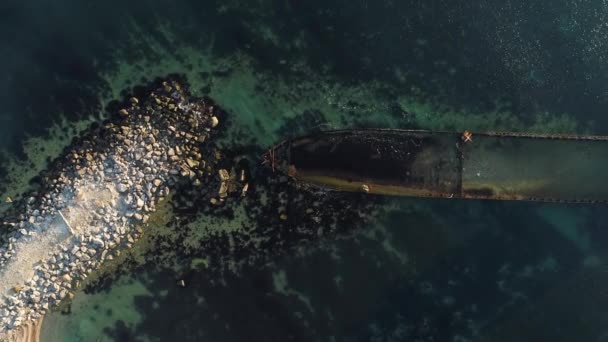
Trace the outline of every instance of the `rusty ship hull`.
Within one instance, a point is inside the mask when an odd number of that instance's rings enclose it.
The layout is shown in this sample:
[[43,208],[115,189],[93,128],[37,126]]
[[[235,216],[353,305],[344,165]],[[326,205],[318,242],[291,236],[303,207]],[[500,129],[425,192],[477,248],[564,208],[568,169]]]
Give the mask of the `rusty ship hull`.
[[284,141],[272,147],[265,158],[272,167],[288,174],[298,182],[337,191],[355,191],[387,195],[465,199],[523,200],[534,201],[608,203],[608,183],[604,180],[608,166],[608,136],[547,135],[491,132],[481,133],[437,132],[418,130],[380,129],[356,129],[324,132]]

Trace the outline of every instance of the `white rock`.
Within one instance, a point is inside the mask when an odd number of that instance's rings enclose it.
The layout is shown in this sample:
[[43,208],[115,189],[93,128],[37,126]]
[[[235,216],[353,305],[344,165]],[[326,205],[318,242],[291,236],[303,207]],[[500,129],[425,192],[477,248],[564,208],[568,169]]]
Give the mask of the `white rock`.
[[212,116],[210,119],[210,121],[211,127],[215,128],[219,123],[219,119],[215,116]]

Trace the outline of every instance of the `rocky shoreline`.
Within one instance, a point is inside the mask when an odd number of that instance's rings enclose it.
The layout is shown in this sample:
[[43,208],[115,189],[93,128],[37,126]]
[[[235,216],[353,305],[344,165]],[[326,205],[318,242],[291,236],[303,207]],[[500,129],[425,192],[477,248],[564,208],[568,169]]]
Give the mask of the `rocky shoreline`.
[[158,203],[169,196],[172,185],[185,179],[194,186],[216,182],[219,187],[210,202],[219,204],[234,187],[229,183],[231,177],[226,170],[216,170],[215,165],[216,156],[207,147],[226,114],[209,99],[191,97],[186,83],[176,76],[164,80],[160,80],[123,103],[117,104],[111,119],[99,124],[95,124],[81,137],[77,139],[49,166],[48,171],[41,177],[40,188],[18,200],[6,199],[12,207],[0,223],[0,337],[32,321],[39,319],[47,311],[72,295],[73,290],[106,259],[112,259],[120,250],[121,246],[129,247],[142,235],[142,228],[155,210]]

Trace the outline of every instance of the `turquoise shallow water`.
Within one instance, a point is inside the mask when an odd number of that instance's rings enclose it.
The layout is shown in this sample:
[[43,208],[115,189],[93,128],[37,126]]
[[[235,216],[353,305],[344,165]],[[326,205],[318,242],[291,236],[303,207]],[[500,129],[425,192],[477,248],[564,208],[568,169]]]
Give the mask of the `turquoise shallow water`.
[[[231,114],[229,129],[221,143],[227,149],[255,153],[284,137],[330,128],[357,127],[397,127],[458,130],[505,130],[547,132],[606,132],[606,33],[603,29],[607,11],[603,4],[580,1],[531,2],[521,1],[394,2],[336,1],[229,1],[120,3],[68,1],[59,5],[34,2],[0,6],[4,78],[0,82],[0,141],[5,150],[1,187],[6,195],[23,191],[47,159],[56,156],[83,122],[104,117],[103,107],[127,88],[170,73],[185,73],[195,94],[211,96]],[[120,271],[77,293],[69,314],[51,313],[43,329],[43,341],[221,340],[300,341],[540,341],[602,340],[606,335],[606,219],[604,207],[467,201],[463,202],[375,198],[361,205],[361,198],[342,198],[353,203],[352,220],[321,221],[314,232],[290,235],[253,221],[237,203],[232,216],[204,212],[187,224],[168,211],[169,226],[160,221],[148,234],[168,243],[161,249],[153,242],[120,265]],[[225,249],[223,241],[244,231],[254,240],[273,243]],[[274,193],[261,184],[258,200],[262,207]],[[319,197],[319,208],[328,208],[333,198]],[[290,248],[277,247],[280,240],[290,241]],[[177,286],[178,279],[185,279],[186,287]]]

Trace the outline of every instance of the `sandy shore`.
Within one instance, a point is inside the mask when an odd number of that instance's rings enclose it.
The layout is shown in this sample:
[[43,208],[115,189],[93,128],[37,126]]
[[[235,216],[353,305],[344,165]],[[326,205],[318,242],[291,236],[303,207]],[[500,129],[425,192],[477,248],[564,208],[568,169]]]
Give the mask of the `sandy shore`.
[[0,342],[38,342],[40,339],[40,334],[44,316],[35,321],[30,321],[4,335],[0,335]]

